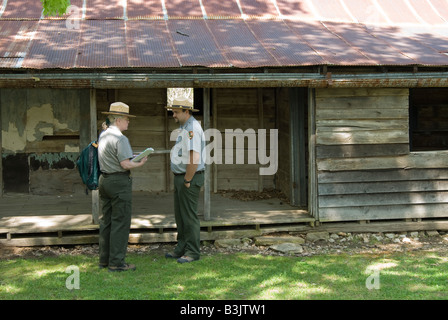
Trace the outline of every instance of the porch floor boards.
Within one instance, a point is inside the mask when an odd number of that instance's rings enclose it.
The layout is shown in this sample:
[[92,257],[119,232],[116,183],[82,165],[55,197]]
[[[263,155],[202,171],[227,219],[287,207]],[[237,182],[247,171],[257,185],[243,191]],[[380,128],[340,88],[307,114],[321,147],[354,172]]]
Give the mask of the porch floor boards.
[[[98,225],[92,224],[91,195],[45,196],[23,195],[4,195],[0,200],[0,244],[21,246],[42,245],[65,245],[85,243],[96,243],[98,239]],[[201,223],[201,240],[214,240],[218,238],[254,236],[277,231],[287,231],[305,227],[314,223],[314,218],[310,216],[307,210],[294,207],[275,198],[265,200],[245,201],[228,198],[218,194],[211,194],[211,220],[205,221],[203,217],[203,197],[201,193],[199,207],[199,215]],[[173,200],[173,193],[167,193],[133,192],[133,213],[129,243],[171,242],[176,240],[177,231],[174,217]]]

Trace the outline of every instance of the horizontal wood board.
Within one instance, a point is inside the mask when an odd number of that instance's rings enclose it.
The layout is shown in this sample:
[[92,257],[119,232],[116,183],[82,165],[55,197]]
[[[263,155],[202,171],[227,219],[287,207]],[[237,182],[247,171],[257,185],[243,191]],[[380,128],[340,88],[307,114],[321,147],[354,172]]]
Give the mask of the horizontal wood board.
[[448,216],[448,152],[409,152],[409,89],[373,88],[357,88],[353,89],[316,89],[316,162],[317,168],[319,221],[346,221],[418,218],[439,218]]

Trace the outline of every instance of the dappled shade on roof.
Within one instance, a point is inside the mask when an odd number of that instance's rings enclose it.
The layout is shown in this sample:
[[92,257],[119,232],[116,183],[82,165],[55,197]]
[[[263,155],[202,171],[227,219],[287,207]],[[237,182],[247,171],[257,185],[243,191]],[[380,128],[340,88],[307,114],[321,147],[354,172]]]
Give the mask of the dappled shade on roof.
[[40,0],[7,0],[0,4],[0,68],[60,69],[143,68],[173,68],[199,66],[211,68],[225,68],[286,67],[320,65],[359,66],[387,66],[391,65],[448,66],[448,2],[440,0],[419,1],[415,0],[311,0],[307,1],[287,0],[144,0],[71,0],[73,7],[64,17],[42,17]]

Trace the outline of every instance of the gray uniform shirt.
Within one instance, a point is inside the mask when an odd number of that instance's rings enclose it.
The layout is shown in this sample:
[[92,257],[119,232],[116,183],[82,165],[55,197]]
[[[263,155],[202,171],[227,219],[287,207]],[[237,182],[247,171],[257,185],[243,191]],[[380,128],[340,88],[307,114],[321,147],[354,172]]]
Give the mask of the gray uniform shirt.
[[189,151],[193,150],[197,152],[201,155],[198,165],[197,171],[202,171],[205,167],[205,135],[199,122],[192,116],[191,116],[184,125],[181,125],[177,132],[176,144],[171,151],[171,169],[173,173],[178,174],[186,173],[186,168],[189,161]]
[[123,135],[121,131],[120,131],[116,126],[112,125],[100,134],[98,145],[98,155],[100,167],[101,172],[108,173],[125,172],[126,170],[121,167],[120,162],[133,157],[133,152],[131,146],[127,137]]

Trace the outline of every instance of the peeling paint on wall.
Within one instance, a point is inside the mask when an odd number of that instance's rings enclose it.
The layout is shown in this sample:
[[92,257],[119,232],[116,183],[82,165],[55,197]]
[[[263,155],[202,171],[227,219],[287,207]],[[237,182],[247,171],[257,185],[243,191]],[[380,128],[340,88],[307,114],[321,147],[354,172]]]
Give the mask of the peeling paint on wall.
[[53,135],[54,129],[53,122],[54,118],[53,113],[53,109],[51,104],[44,104],[39,107],[33,107],[27,110],[26,127],[26,141],[41,141],[44,135]]
[[0,122],[2,148],[1,158],[4,171],[9,172],[3,178],[5,192],[30,192],[36,194],[50,194],[55,193],[84,191],[75,163],[79,155],[80,149],[79,144],[82,124],[81,119],[81,100],[86,94],[83,90],[63,89],[31,89],[10,89],[2,88],[0,98],[1,124]]
[[[25,152],[39,148],[44,152],[51,152],[55,149],[47,149],[48,143],[40,145],[39,142],[43,141],[44,137],[55,136],[61,136],[73,134],[78,135],[80,123],[79,116],[79,100],[80,94],[78,90],[55,90],[33,89],[18,89],[12,90],[4,89],[2,92],[2,126],[2,144],[3,152],[9,154]],[[67,141],[67,145],[62,147],[61,151],[70,152],[79,152],[79,146]]]
[[32,154],[30,156],[30,169],[34,171],[38,170],[40,167],[44,170],[57,169],[75,169],[75,163],[79,155],[78,153],[67,153],[54,153]]
[[80,153],[80,149],[79,145],[75,145],[67,144],[65,146],[65,150],[63,151],[67,152],[71,152]]
[[9,123],[8,130],[6,131],[2,130],[2,149],[7,152],[11,151],[15,153],[15,152],[19,152],[24,150],[26,146],[26,139],[24,135],[19,132],[19,130],[14,123]]

